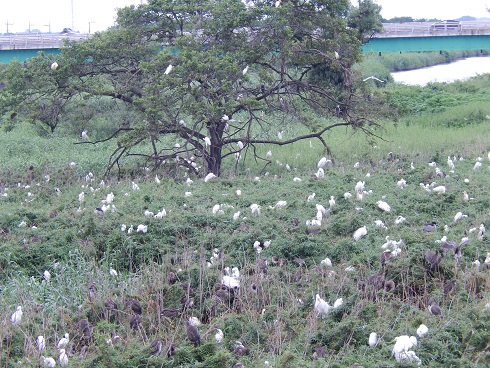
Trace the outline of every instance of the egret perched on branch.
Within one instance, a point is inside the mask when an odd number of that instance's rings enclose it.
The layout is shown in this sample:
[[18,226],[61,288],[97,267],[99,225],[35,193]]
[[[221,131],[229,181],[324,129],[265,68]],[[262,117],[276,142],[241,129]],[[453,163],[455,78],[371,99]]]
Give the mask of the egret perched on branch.
[[164,73],[164,75],[168,75],[172,70],[173,68],[172,64],[169,64],[166,69]]
[[58,67],[59,66],[57,62],[56,61],[54,62],[50,65],[50,67],[52,70],[56,70]]

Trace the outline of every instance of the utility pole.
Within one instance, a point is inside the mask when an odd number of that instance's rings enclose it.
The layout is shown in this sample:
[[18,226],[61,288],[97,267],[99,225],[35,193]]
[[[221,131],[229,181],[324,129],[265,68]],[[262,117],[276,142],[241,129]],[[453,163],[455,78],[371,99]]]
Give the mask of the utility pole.
[[96,22],[93,21],[89,21],[88,24],[88,33],[91,34],[91,24]]
[[74,32],[75,31],[74,22],[74,0],[71,0],[71,19],[72,17],[71,21],[72,25],[71,23],[71,28]]
[[48,33],[51,33],[51,26],[50,22],[46,25],[43,25],[48,27]]
[[13,23],[9,23],[8,19],[7,21],[6,24],[6,31],[8,35],[9,33],[9,25],[13,25]]

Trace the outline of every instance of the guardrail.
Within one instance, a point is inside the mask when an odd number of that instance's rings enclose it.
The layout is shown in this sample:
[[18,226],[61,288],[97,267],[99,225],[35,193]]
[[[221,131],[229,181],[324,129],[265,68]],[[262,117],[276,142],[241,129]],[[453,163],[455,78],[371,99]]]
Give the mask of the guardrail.
[[20,34],[4,35],[0,36],[0,50],[34,49],[49,49],[62,47],[67,40],[72,41],[76,41],[85,40],[91,36],[88,34],[82,34],[74,33],[72,34]]
[[402,37],[416,37],[439,36],[471,35],[490,35],[490,22],[482,21],[467,22],[463,21],[459,26],[442,27],[435,22],[418,22],[396,23],[384,23],[382,32],[375,35],[375,37],[383,38]]

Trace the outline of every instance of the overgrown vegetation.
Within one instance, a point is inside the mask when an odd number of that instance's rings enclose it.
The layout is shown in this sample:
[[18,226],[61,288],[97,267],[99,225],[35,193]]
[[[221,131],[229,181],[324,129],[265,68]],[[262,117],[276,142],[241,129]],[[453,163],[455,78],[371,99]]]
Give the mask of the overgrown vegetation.
[[[42,362],[35,341],[40,334],[46,338],[45,356],[58,357],[57,343],[66,332],[70,333],[69,366],[232,367],[237,361],[248,367],[272,366],[277,367],[345,367],[357,363],[367,366],[397,366],[392,353],[394,337],[413,334],[422,322],[430,329],[413,350],[427,367],[486,366],[490,363],[488,332],[490,322],[487,255],[490,245],[480,226],[489,227],[488,169],[489,129],[484,92],[489,80],[482,76],[466,82],[420,88],[391,86],[380,92],[393,99],[403,97],[410,116],[401,118],[397,126],[387,124],[382,132],[383,140],[367,141],[363,135],[342,131],[330,132],[327,138],[335,159],[324,167],[325,177],[317,178],[317,163],[325,152],[318,142],[299,142],[289,147],[262,147],[273,152],[269,164],[246,156],[236,166],[228,161],[224,176],[206,183],[183,170],[171,176],[141,167],[119,181],[101,175],[111,148],[104,144],[71,146],[79,138],[60,133],[40,136],[33,126],[23,122],[0,132],[0,165],[1,184],[0,239],[0,366],[38,366]],[[435,242],[444,236],[458,244],[465,234],[473,240],[463,247],[463,256],[458,262],[450,250],[435,268],[426,261],[426,252],[441,247]],[[341,297],[344,304],[323,318],[313,310],[316,293],[330,303]],[[201,346],[195,347],[188,339],[183,322],[190,317],[200,318]],[[234,291],[222,286],[225,267],[240,269],[240,287]],[[380,263],[387,237],[400,242],[401,253]],[[318,203],[328,208],[319,229],[307,229],[306,221],[316,217]],[[451,91],[453,98],[439,99],[439,109],[432,109],[431,97]],[[14,326],[10,319],[18,304],[23,307],[22,321]],[[357,200],[354,186],[364,180],[366,193],[362,201]],[[356,242],[352,237],[353,231],[367,225],[367,235]],[[437,302],[442,307],[442,316],[429,314],[428,305]],[[381,337],[376,347],[369,347],[367,340],[372,331]],[[435,233],[421,231],[425,222],[437,221]],[[143,308],[139,320],[130,305],[136,300]],[[385,212],[376,206],[380,199],[391,205],[391,212]],[[215,341],[216,328],[223,330],[224,338],[220,344]],[[291,125],[282,134],[296,134],[300,126]],[[104,215],[94,213],[94,207],[109,206]],[[259,204],[260,215],[252,215],[250,205]],[[432,190],[442,184],[447,190],[443,195]],[[456,223],[453,216],[460,211],[466,216]],[[454,160],[454,173],[448,165],[447,156]],[[396,185],[402,178],[408,183],[404,189]],[[138,224],[147,226],[147,232],[137,231]],[[166,216],[154,218],[164,208]],[[337,202],[329,208],[330,195]],[[46,269],[51,275],[48,281],[43,275]],[[333,266],[321,263],[328,257]],[[443,174],[428,163],[435,162]],[[407,220],[395,225],[401,215]],[[387,228],[375,225],[380,219]],[[474,168],[480,156],[482,166]],[[281,209],[278,201],[288,202]],[[354,198],[343,197],[348,191]]]

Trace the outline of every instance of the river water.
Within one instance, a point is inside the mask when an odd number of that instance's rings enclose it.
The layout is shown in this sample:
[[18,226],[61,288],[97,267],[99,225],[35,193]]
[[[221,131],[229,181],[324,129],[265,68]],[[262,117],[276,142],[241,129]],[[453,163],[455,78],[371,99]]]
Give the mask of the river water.
[[411,85],[425,85],[431,82],[452,82],[456,80],[464,80],[481,74],[490,73],[490,57],[473,57],[460,60],[447,64],[442,64],[424,68],[406,71],[397,72],[391,73],[396,83],[401,83]]

